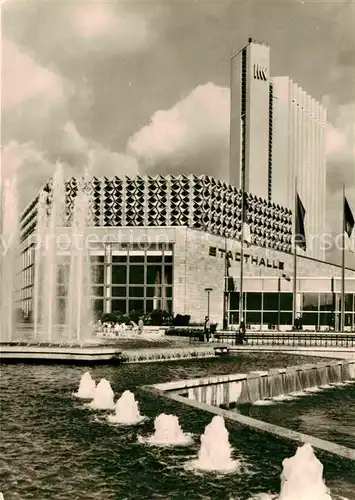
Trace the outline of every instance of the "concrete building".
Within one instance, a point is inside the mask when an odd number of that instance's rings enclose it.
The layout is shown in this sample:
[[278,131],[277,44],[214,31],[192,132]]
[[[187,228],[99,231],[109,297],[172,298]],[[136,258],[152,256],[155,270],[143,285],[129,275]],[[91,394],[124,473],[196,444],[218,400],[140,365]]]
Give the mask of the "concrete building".
[[[86,241],[91,257],[93,269],[92,295],[96,312],[128,312],[134,309],[147,312],[157,308],[191,316],[191,321],[202,321],[208,310],[206,287],[210,289],[210,320],[222,326],[224,294],[228,295],[227,313],[230,324],[238,324],[239,318],[241,204],[242,194],[240,189],[206,176],[182,176],[91,179],[89,187],[92,193],[91,214],[92,226],[87,228]],[[269,324],[279,324],[288,329],[292,323],[292,281],[285,279],[293,273],[293,257],[291,251],[292,225],[292,213],[290,209],[248,194],[248,219],[250,224],[252,244],[244,250],[244,313],[247,323],[257,329]],[[298,310],[303,313],[304,323],[312,328],[326,328],[340,311],[341,279],[341,267],[305,257],[298,257]],[[21,221],[22,261],[20,303],[25,312],[32,310],[36,232],[37,199],[23,212]],[[69,224],[77,192],[77,180],[71,179],[66,184],[66,221],[59,233],[70,237],[61,239],[59,251],[64,268],[68,264],[71,251],[62,244],[70,240],[71,229]],[[355,271],[346,270],[346,323],[348,328],[355,328]],[[64,311],[66,297],[58,277],[58,301]],[[226,254],[230,263],[229,278],[226,273]]]
[[297,177],[297,190],[301,198],[306,211],[305,226],[306,235],[309,242],[307,255],[321,260],[325,260],[325,252],[320,243],[325,230],[326,173],[325,140],[326,116],[326,110],[300,87],[287,77],[276,77],[272,79],[273,95],[273,133],[272,174],[272,200],[276,203],[292,208],[294,207],[295,180]]
[[269,190],[269,136],[273,133],[269,131],[270,67],[270,49],[267,45],[250,41],[247,45],[232,58],[231,65],[231,113],[230,136],[230,183],[240,188],[242,184],[242,172],[245,171],[245,190],[261,198],[271,200],[271,194]]
[[295,189],[295,180],[297,176],[297,189],[306,211],[305,226],[307,244],[307,256],[324,260],[325,252],[321,244],[325,226],[326,173],[325,142],[326,110],[288,77],[271,77],[270,68],[270,48],[265,44],[249,40],[248,44],[231,59],[231,113],[230,146],[230,183],[238,187],[242,187],[242,172],[245,172],[245,190],[294,211]]

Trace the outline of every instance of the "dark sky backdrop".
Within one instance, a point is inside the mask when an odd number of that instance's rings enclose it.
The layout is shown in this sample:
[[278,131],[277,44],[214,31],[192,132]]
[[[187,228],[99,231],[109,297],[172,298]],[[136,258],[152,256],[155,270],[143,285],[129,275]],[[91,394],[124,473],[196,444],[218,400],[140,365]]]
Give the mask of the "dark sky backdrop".
[[355,210],[355,36],[355,3],[351,0],[325,1],[170,1],[166,0],[131,2],[80,1],[26,1],[7,0],[2,10],[2,179],[18,170],[23,203],[27,202],[51,174],[58,159],[64,162],[68,173],[80,173],[89,160],[96,175],[134,175],[138,173],[207,173],[226,180],[229,137],[229,60],[232,53],[244,44],[249,36],[269,43],[271,47],[271,75],[276,76],[287,75],[328,108],[330,125],[327,136],[328,165],[328,196],[327,219],[330,231],[338,232],[341,218],[341,184],[346,183],[348,196]]

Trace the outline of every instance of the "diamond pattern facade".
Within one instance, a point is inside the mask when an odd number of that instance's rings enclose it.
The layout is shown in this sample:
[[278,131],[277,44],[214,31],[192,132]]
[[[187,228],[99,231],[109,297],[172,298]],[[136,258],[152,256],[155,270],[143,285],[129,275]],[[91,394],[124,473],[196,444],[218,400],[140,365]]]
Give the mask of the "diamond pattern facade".
[[[239,238],[241,233],[242,215],[242,192],[235,187],[208,176],[181,175],[173,176],[152,176],[129,178],[94,178],[89,181],[71,179],[66,182],[66,214],[67,224],[71,223],[75,199],[78,191],[78,183],[84,183],[91,193],[91,225],[96,226],[185,226],[206,231],[215,235]],[[291,252],[292,232],[292,213],[290,209],[279,206],[251,194],[247,194],[247,218],[250,226],[252,243],[264,247]]]

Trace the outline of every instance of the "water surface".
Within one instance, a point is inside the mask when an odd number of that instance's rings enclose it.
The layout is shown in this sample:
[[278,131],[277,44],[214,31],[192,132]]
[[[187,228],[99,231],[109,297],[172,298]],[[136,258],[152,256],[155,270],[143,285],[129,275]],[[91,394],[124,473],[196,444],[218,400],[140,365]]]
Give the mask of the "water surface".
[[[243,465],[239,472],[224,476],[208,473],[195,473],[184,469],[185,463],[196,457],[199,446],[199,437],[212,418],[210,414],[140,391],[138,386],[183,378],[207,376],[211,374],[241,372],[269,367],[278,367],[305,362],[304,358],[286,355],[253,353],[241,354],[234,358],[202,360],[189,360],[164,363],[134,365],[85,367],[59,365],[55,366],[3,365],[1,370],[0,445],[0,489],[7,500],[104,500],[145,499],[225,499],[246,500],[258,493],[278,493],[282,459],[295,453],[295,444],[227,421],[234,459],[241,460]],[[76,391],[81,376],[88,368],[97,381],[103,376],[110,381],[117,398],[127,389],[133,391],[139,401],[141,413],[150,418],[140,426],[125,428],[107,424],[99,413],[88,409],[83,402],[72,397],[72,392]],[[194,441],[189,447],[165,449],[137,443],[137,435],[150,436],[154,429],[154,418],[162,412],[176,414],[184,431],[194,433]],[[355,473],[353,463],[332,456],[318,453],[324,465],[326,480],[334,495],[342,495],[351,500],[355,500]]]

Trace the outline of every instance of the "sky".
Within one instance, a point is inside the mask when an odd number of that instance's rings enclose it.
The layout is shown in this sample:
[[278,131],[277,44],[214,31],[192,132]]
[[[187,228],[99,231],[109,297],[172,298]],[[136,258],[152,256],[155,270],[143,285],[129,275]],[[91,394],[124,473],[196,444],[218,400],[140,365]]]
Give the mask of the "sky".
[[271,49],[271,75],[288,76],[328,108],[327,153],[327,228],[336,234],[341,228],[341,192],[343,182],[355,212],[355,19],[355,2],[351,0],[325,1],[178,0],[136,1],[26,1],[6,0],[2,5],[1,83],[2,87],[2,179],[18,174],[22,206],[32,198],[46,179],[52,175],[57,161],[63,162],[68,175],[79,175],[89,162],[95,176],[181,173],[208,174],[227,181],[229,150],[229,63],[231,55],[246,43],[248,37],[269,42]]

